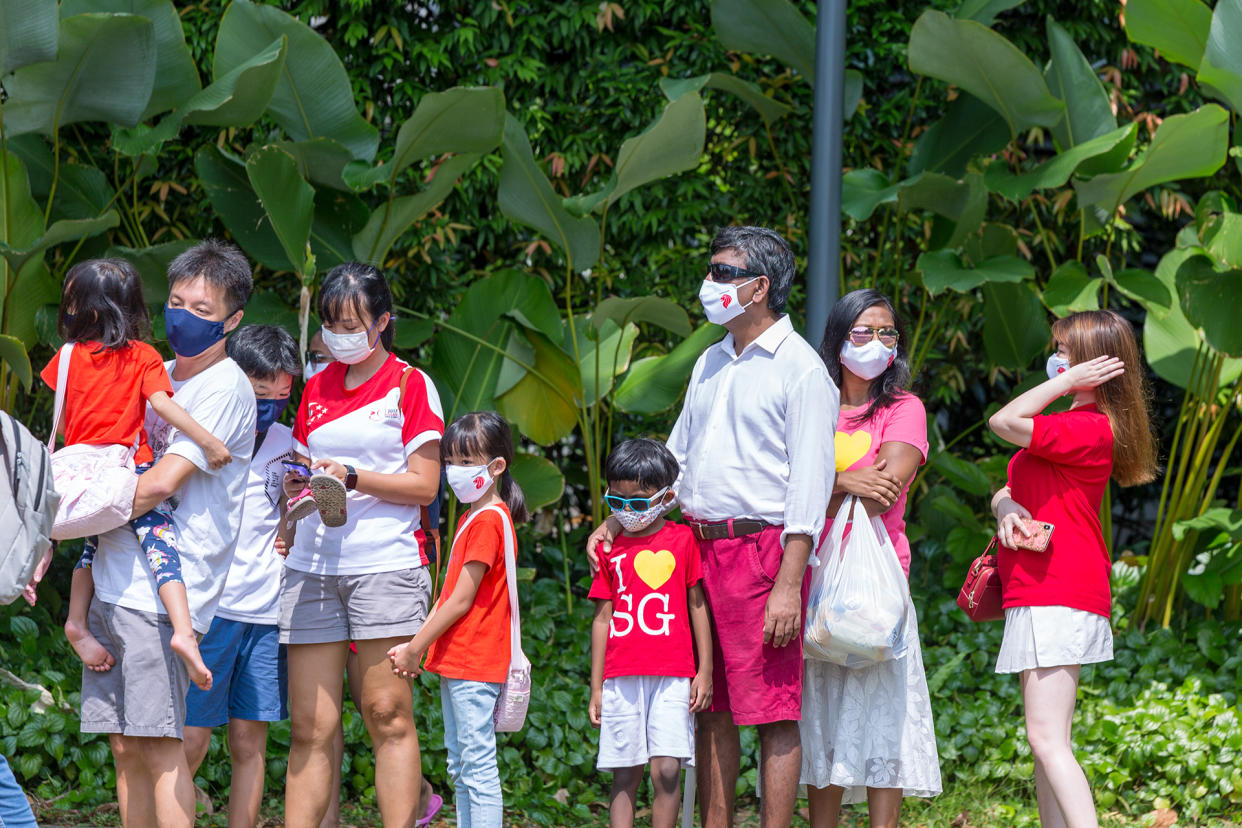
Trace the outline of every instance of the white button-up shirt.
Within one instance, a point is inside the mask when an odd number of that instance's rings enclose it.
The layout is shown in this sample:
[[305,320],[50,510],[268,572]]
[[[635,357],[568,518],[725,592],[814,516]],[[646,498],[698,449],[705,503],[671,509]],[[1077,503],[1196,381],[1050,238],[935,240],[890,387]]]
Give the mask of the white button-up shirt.
[[667,443],[683,470],[678,492],[684,512],[698,520],[756,519],[783,526],[782,546],[789,534],[807,534],[816,542],[824,524],[835,475],[834,438],[839,410],[839,392],[816,351],[795,332],[786,314],[737,354],[732,333],[705,351],[696,362],[682,409]]

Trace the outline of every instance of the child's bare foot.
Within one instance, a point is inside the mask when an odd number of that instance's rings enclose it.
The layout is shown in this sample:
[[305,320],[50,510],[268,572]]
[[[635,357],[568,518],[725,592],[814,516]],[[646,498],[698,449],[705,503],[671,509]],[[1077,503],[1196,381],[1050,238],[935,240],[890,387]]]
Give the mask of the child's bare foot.
[[185,662],[190,678],[203,692],[211,689],[213,678],[212,674],[201,657],[197,641],[193,634],[182,634],[174,633],[171,639],[171,648]]
[[104,672],[110,670],[115,663],[115,659],[91,633],[85,625],[71,619],[66,621],[64,629],[68,640],[76,653],[88,669],[98,672]]

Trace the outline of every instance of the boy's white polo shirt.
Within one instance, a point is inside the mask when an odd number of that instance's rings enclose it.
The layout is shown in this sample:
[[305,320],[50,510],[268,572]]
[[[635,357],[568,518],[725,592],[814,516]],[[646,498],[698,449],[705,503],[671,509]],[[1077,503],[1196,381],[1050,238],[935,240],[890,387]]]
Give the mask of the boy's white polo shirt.
[[293,459],[294,443],[291,428],[277,423],[270,426],[264,441],[255,450],[246,483],[242,518],[236,550],[216,614],[229,620],[266,625],[277,625],[283,560],[274,548],[280,517],[280,500],[283,496],[284,461]]

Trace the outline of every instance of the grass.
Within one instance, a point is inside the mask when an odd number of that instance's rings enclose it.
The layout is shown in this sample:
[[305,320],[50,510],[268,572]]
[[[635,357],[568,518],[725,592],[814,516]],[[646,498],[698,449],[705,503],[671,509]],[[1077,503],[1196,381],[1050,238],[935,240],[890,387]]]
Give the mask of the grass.
[[[1001,787],[974,786],[952,790],[933,799],[907,798],[900,823],[905,828],[1018,828],[1040,825],[1032,785],[1012,784]],[[1172,810],[1154,810],[1132,814],[1109,812],[1100,814],[1101,828],[1242,828],[1242,823],[1217,819],[1196,823],[1179,820]],[[59,825],[112,827],[121,825],[115,802],[87,811],[77,811],[44,807],[35,809],[38,822],[46,828]],[[341,828],[382,828],[378,812],[374,807],[355,803],[342,803]],[[759,828],[758,800],[742,796],[738,801],[737,828]],[[280,828],[283,824],[283,802],[273,797],[266,801],[259,828]],[[840,828],[868,828],[866,805],[846,807]],[[200,812],[198,825],[225,828],[228,818],[221,805],[210,816]],[[580,828],[602,828],[608,824],[607,803],[602,800],[594,810],[595,819]],[[433,828],[450,828],[456,825],[450,799],[433,824]],[[803,799],[793,821],[794,828],[809,828],[809,816]],[[648,809],[639,809],[637,822],[640,826],[651,817]],[[526,826],[519,818],[510,825]],[[642,792],[640,801],[650,793]]]

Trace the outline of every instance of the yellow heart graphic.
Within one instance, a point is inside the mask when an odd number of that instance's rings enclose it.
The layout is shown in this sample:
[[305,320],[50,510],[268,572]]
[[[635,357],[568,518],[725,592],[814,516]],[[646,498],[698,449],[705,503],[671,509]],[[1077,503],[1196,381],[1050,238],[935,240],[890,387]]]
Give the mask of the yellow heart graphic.
[[836,471],[843,471],[848,469],[867,454],[872,444],[872,437],[867,431],[858,431],[851,434],[837,430],[834,440],[835,449]]
[[655,590],[667,582],[673,573],[676,564],[674,555],[668,550],[662,550],[655,552],[649,549],[644,549],[635,556],[634,569],[636,573],[651,589]]

